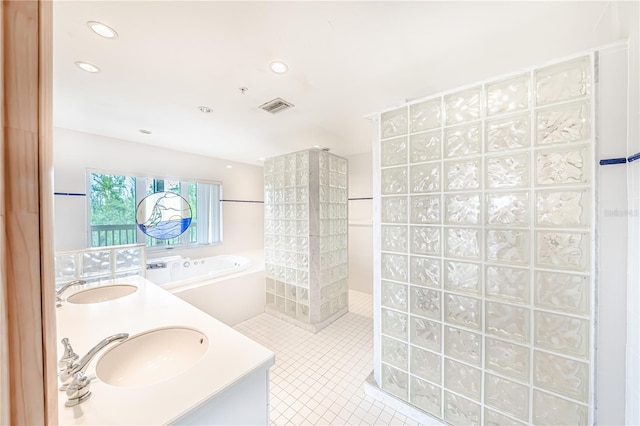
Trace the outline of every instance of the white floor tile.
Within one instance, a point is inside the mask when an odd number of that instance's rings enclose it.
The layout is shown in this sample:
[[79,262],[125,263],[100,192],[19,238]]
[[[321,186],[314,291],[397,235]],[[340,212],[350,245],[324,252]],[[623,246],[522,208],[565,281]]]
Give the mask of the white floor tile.
[[318,333],[314,334],[265,313],[237,325],[236,329],[273,351],[276,355],[276,363],[271,370],[271,425],[292,424],[296,426],[317,425],[340,426],[344,425],[405,424],[408,420],[405,416],[364,394],[364,381],[373,368],[373,343],[372,296],[364,293],[349,291],[349,312]]

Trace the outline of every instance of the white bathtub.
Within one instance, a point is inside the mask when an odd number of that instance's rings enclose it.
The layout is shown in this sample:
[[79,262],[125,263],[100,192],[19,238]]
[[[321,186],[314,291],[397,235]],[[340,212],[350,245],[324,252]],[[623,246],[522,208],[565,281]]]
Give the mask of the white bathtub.
[[265,302],[264,258],[262,249],[230,255],[222,255],[198,259],[178,256],[147,260],[146,278],[224,323],[231,326],[264,312]]

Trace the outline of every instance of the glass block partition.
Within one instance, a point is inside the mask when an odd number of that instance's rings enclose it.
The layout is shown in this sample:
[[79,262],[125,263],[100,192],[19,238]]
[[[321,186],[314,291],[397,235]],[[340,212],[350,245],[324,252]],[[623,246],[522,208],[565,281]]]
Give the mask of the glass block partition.
[[119,278],[134,275],[144,276],[146,265],[145,257],[146,253],[144,244],[129,245],[94,248],[76,251],[57,252],[55,256],[55,281],[57,286],[78,279],[82,279],[88,282]]
[[593,155],[593,106],[594,57],[584,56],[421,100],[380,115],[379,143],[375,144],[374,158],[379,158],[379,211],[375,228],[381,251],[377,275],[375,377],[380,388],[433,416],[455,425],[490,424],[592,424],[593,316]]
[[266,311],[314,332],[318,331],[348,311],[348,236],[347,213],[347,160],[321,150],[307,150],[265,160],[264,166],[265,198],[264,212],[265,218],[265,240]]

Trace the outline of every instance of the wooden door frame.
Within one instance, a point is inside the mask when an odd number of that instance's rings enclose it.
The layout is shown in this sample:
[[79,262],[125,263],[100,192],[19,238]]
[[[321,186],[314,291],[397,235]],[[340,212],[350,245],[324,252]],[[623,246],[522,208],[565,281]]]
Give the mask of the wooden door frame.
[[0,424],[23,425],[40,425],[57,424],[57,397],[55,311],[53,229],[52,102],[52,2],[47,0],[0,1],[0,76],[3,83],[0,89],[2,130],[0,139],[0,216]]

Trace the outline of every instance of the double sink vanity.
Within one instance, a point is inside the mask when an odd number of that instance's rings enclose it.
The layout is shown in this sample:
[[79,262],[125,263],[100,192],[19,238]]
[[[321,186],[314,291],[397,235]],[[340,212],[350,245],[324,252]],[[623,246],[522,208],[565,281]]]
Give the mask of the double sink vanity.
[[71,384],[71,390],[58,393],[60,425],[121,424],[206,424],[243,425],[268,424],[269,369],[274,363],[274,354],[264,347],[138,275],[110,281],[73,286],[65,291],[57,309],[57,334],[59,339],[68,338],[57,347],[62,371],[61,380]]

